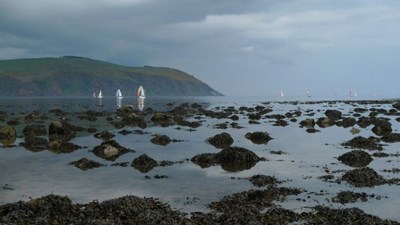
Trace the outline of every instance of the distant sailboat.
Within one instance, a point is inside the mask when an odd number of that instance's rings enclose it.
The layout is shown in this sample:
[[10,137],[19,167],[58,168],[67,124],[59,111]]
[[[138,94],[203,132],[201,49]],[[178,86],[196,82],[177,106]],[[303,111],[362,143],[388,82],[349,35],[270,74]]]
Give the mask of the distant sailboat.
[[280,96],[280,97],[284,97],[284,94],[282,90],[281,89]]
[[96,94],[97,93],[93,92],[93,98],[96,98]]
[[119,88],[116,93],[116,97],[119,98],[123,98],[122,94]]
[[137,97],[141,98],[145,98],[145,92],[143,86],[141,85],[138,89],[136,93]]
[[102,92],[101,89],[98,95],[98,98],[103,98]]
[[309,99],[311,97],[311,93],[308,89],[306,92],[306,95]]

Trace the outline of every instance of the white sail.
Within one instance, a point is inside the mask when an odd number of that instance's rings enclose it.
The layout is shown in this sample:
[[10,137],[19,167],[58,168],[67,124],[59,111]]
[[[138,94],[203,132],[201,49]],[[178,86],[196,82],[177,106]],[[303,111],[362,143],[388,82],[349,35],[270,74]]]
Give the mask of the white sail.
[[282,90],[281,89],[280,96],[283,97],[284,97],[284,94]]
[[123,98],[122,94],[119,88],[116,93],[116,97],[119,98]]
[[137,93],[136,93],[138,97],[143,98],[145,98],[145,92],[143,86],[140,86],[137,91]]
[[311,93],[308,89],[306,92],[306,96],[309,97],[311,97]]
[[98,95],[98,98],[103,98],[102,92],[101,89]]

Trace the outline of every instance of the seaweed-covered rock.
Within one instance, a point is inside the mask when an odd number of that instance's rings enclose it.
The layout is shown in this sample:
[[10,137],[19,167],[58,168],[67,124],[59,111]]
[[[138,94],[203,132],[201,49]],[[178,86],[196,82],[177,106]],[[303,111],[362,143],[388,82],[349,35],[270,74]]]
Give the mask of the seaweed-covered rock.
[[[135,114],[130,114],[128,115],[123,117],[120,123],[122,126],[118,128],[122,128],[124,126],[134,126],[139,127],[143,129],[147,127],[147,124],[143,117],[141,117]],[[119,123],[115,123],[116,127]]]
[[258,144],[266,144],[272,139],[268,134],[267,132],[252,132],[254,133],[249,132],[247,133],[246,133],[245,137],[253,142],[253,143]]
[[23,129],[23,133],[26,137],[31,136],[29,137],[38,136],[45,136],[47,133],[46,127],[43,125],[28,125]]
[[375,150],[383,150],[383,148],[381,144],[379,143],[379,139],[372,137],[366,138],[361,136],[357,136],[350,140],[342,144],[342,145],[346,147],[362,149]]
[[381,137],[381,140],[388,143],[400,142],[400,133],[389,133],[391,134],[387,134]]
[[366,166],[373,160],[371,156],[367,153],[361,150],[353,150],[355,151],[348,152],[338,157],[338,160],[342,162],[347,165],[354,167],[362,167]]
[[367,201],[369,196],[365,192],[359,193],[357,193],[349,191],[341,191],[334,197],[332,199],[333,202],[337,202],[342,204],[351,203],[357,202],[359,199],[363,202],[365,202]]
[[233,139],[229,133],[224,132],[213,136],[208,139],[207,138],[207,142],[217,148],[225,148],[229,147],[233,144],[234,140]]
[[157,112],[159,113],[154,114],[152,118],[151,119],[155,124],[160,125],[164,127],[166,127],[174,124],[174,121],[172,116],[165,113]]
[[255,210],[259,211],[263,209],[274,205],[273,201],[282,201],[289,195],[297,195],[303,192],[303,190],[294,188],[278,187],[270,186],[266,189],[262,190],[252,190],[246,191],[223,197],[220,201],[209,204],[210,208],[219,212],[226,212],[226,213],[239,210],[240,212],[242,209]]
[[381,185],[387,183],[387,181],[380,175],[377,172],[370,168],[366,167],[363,168],[357,169],[355,169],[347,172],[342,176],[342,180],[346,181],[350,184],[356,187],[372,187],[377,185]]
[[131,166],[143,173],[146,173],[150,171],[155,167],[157,166],[157,161],[156,161],[150,157],[145,154],[142,154],[142,155],[136,158],[132,161]]
[[336,121],[335,125],[340,126],[346,128],[354,126],[356,123],[357,122],[355,118],[349,117],[345,117],[347,118],[343,118],[340,120]]
[[52,140],[61,140],[67,142],[71,140],[76,137],[75,136],[77,131],[83,131],[83,128],[72,125],[65,121],[54,121],[49,124],[49,139]]
[[300,127],[313,128],[314,128],[314,127],[316,123],[314,120],[315,119],[308,118],[307,119],[300,121]]
[[47,139],[39,137],[27,137],[24,142],[21,143],[21,146],[25,147],[24,148],[33,152],[37,152],[45,150],[48,148],[49,142]]
[[96,133],[94,136],[97,138],[102,139],[106,141],[112,139],[114,136],[115,138],[115,135],[108,131],[103,131],[99,133]]
[[109,141],[102,142],[101,145],[96,146],[92,151],[97,156],[110,161],[114,161],[116,159],[120,156],[128,152],[134,152],[133,150],[123,147],[113,140],[109,140]]
[[374,125],[375,125],[372,129],[372,130],[376,135],[381,136],[390,134],[392,131],[391,123],[388,121],[384,119],[379,119],[374,121]]
[[221,165],[222,169],[233,172],[245,170],[252,168],[255,164],[264,159],[259,157],[253,152],[247,149],[239,147],[228,147],[216,154],[212,153],[206,153],[194,156],[191,161],[203,168],[212,166],[217,164]]
[[12,126],[6,125],[0,128],[0,143],[6,146],[13,145],[16,139],[16,133],[15,129]]
[[63,142],[56,140],[54,141],[49,142],[48,146],[49,150],[55,153],[70,153],[77,150],[83,148],[75,144],[68,142]]
[[255,175],[251,177],[250,176],[249,180],[254,186],[259,187],[270,186],[274,186],[280,182],[274,177],[265,175]]
[[318,119],[316,123],[317,123],[317,125],[321,128],[325,128],[333,126],[335,124],[335,120],[328,118],[322,117]]
[[110,224],[125,224],[148,225],[162,224],[169,225],[179,224],[186,225],[190,225],[190,220],[181,213],[177,211],[173,211],[170,207],[152,198],[142,198],[134,196],[126,196],[101,202],[95,201],[85,204],[73,204],[69,198],[55,195],[49,195],[44,197],[33,199],[27,202],[21,201],[0,206],[0,223],[5,224],[99,224],[103,225]]
[[82,158],[76,161],[71,162],[67,165],[73,165],[78,168],[82,170],[83,170],[87,171],[85,170],[101,167],[105,165],[98,162],[91,160],[90,160],[86,158]]
[[336,110],[331,110],[329,109],[325,111],[325,114],[327,117],[328,118],[335,121],[335,120],[339,120],[342,116],[342,113],[340,111]]
[[160,135],[156,134],[150,141],[154,144],[165,146],[169,144],[172,141],[170,137],[166,135]]
[[328,225],[335,224],[375,224],[398,225],[399,223],[395,221],[385,220],[379,218],[379,217],[367,214],[360,209],[356,208],[332,209],[327,207],[321,206],[317,206],[314,208],[314,212],[306,213],[302,213],[301,217],[304,218],[310,224]]

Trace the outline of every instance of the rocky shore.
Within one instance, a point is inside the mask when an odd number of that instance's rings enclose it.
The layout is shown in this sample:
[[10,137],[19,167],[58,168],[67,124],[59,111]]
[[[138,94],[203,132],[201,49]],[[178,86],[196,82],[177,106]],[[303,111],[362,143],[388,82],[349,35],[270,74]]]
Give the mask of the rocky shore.
[[[258,164],[269,160],[255,151],[241,146],[227,130],[245,130],[245,125],[251,126],[265,123],[275,127],[285,127],[294,124],[309,135],[316,135],[331,127],[347,130],[354,134],[354,138],[338,143],[338,148],[349,150],[330,161],[335,164],[343,164],[346,170],[342,171],[333,171],[325,169],[326,174],[318,178],[325,182],[352,187],[354,191],[339,191],[329,202],[340,203],[345,206],[338,208],[323,204],[310,206],[308,210],[296,210],[283,207],[288,197],[303,201],[308,191],[303,187],[288,187],[280,178],[263,174],[254,174],[250,177],[232,178],[248,180],[254,186],[249,190],[225,196],[218,201],[210,202],[207,206],[210,212],[198,212],[184,213],[157,199],[138,197],[130,195],[100,202],[96,201],[80,204],[72,202],[68,196],[48,195],[26,201],[4,204],[0,208],[0,224],[400,224],[396,221],[383,219],[376,215],[369,215],[359,208],[344,205],[358,202],[366,202],[380,197],[356,189],[378,187],[384,185],[400,185],[399,177],[386,175],[398,173],[399,168],[377,172],[370,163],[385,157],[398,157],[398,153],[385,153],[386,146],[400,142],[400,134],[397,129],[400,118],[400,100],[382,100],[380,101],[334,101],[312,102],[262,102],[253,106],[226,106],[209,109],[197,103],[185,103],[164,111],[156,111],[151,108],[141,111],[135,110],[130,106],[125,106],[113,112],[87,110],[79,112],[69,112],[56,108],[45,112],[39,111],[15,113],[0,110],[0,143],[3,149],[10,149],[20,147],[32,152],[50,151],[58,154],[79,151],[89,151],[102,161],[81,158],[70,162],[68,166],[73,166],[83,171],[109,166],[131,167],[141,173],[145,174],[157,167],[164,167],[187,163],[192,163],[200,168],[219,167],[223,170],[231,173],[249,170]],[[215,148],[215,152],[205,152],[194,155],[189,159],[179,161],[157,160],[145,154],[136,155],[130,162],[119,162],[118,159],[128,153],[134,153],[138,150],[122,145],[115,140],[115,135],[143,135],[148,127],[154,126],[195,132],[209,120],[215,121],[211,129],[222,130],[218,134],[210,136],[204,141]],[[279,138],[269,131],[261,129],[253,132],[243,131],[243,139],[250,141],[255,146],[267,146],[269,142]],[[165,146],[186,141],[172,138],[165,134],[154,133],[149,141],[151,145]],[[89,135],[101,140],[101,144],[89,149],[85,146],[79,146],[73,142],[75,138],[84,135]],[[280,112],[275,110],[273,105],[286,104],[293,106],[291,111]],[[325,106],[315,109],[301,109],[302,104]],[[278,149],[272,149],[270,154],[287,154]],[[157,175],[157,179],[170,178],[166,175]],[[92,126],[93,123],[102,123],[101,128]],[[346,110],[336,106],[339,104],[347,106]],[[2,184],[4,192],[9,185]],[[370,132],[369,136],[362,135]]]

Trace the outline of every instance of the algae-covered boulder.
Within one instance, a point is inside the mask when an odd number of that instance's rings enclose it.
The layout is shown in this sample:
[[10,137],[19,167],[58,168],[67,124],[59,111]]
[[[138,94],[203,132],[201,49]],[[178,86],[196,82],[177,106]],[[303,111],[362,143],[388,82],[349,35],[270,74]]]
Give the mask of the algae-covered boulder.
[[338,160],[342,162],[347,165],[354,167],[363,167],[368,165],[373,159],[369,154],[364,151],[360,150],[353,150],[355,151],[348,152],[338,157]]
[[15,129],[12,126],[6,125],[0,128],[0,143],[6,146],[13,145],[16,139],[16,133]]
[[131,166],[143,173],[146,173],[150,171],[155,167],[157,166],[157,161],[156,161],[147,155],[146,154],[142,154],[142,155],[136,158],[132,161]]
[[223,132],[224,133],[217,134],[212,137],[208,138],[207,141],[210,144],[217,148],[221,148],[221,149],[229,147],[233,144],[234,140],[233,139],[229,133]]
[[249,132],[247,133],[246,133],[245,137],[253,142],[253,143],[258,144],[266,144],[272,139],[267,132],[252,132],[254,133]]

